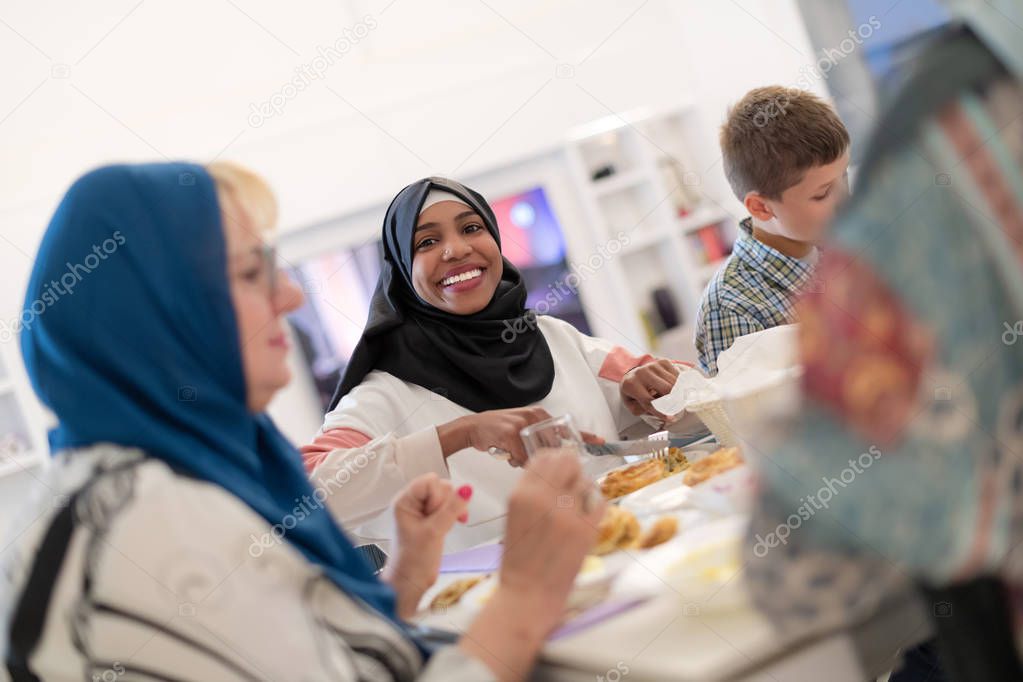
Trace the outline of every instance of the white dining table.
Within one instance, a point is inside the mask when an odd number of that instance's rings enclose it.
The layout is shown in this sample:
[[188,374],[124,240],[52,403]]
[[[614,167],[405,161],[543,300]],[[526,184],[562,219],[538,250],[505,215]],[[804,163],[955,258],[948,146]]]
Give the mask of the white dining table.
[[[796,681],[860,682],[875,679],[897,666],[900,652],[927,639],[932,631],[918,597],[913,593],[892,595],[866,620],[825,631],[781,632],[748,602],[720,607],[714,599],[733,599],[723,592],[699,604],[687,601],[665,584],[635,605],[573,633],[554,637],[545,645],[533,679],[557,682],[604,680],[611,682],[740,680],[785,682]],[[436,593],[456,580],[480,573],[471,571],[462,573],[442,573],[436,585],[424,595],[418,623],[460,634],[468,627],[479,606],[461,604],[438,614],[426,608]],[[636,597],[611,593],[601,608],[632,604]],[[471,591],[462,600],[470,600]],[[742,581],[741,572],[734,580]]]
[[[683,493],[674,477],[618,501],[641,517],[647,510],[637,505],[638,499],[665,487],[682,529],[674,539],[652,550],[621,550],[617,560],[625,566],[602,601],[568,622],[564,632],[555,632],[543,648],[533,679],[554,682],[617,682],[734,680],[788,682],[859,682],[876,679],[899,665],[900,653],[931,637],[932,629],[919,597],[913,590],[891,595],[865,620],[822,631],[782,632],[753,606],[742,583],[743,572],[737,563],[723,587],[703,594],[698,600],[684,593],[687,579],[672,585],[665,568],[700,545],[693,538],[729,536],[740,542],[749,516],[752,473],[743,467],[712,479],[713,485],[698,486]],[[458,605],[436,614],[427,608],[437,592],[456,580],[496,569],[499,561],[496,541],[479,547],[478,556],[494,555],[480,563],[476,555],[467,563],[463,554],[444,569],[461,572],[442,572],[438,581],[424,596],[417,621],[423,625],[456,633],[464,632],[481,606],[483,584],[466,594]],[[686,452],[697,462],[699,444]],[[578,623],[591,620],[584,628]]]
[[686,614],[675,599],[667,595],[572,636],[547,644],[534,679],[562,682],[616,678],[613,669],[631,681],[677,680],[684,681],[735,680],[766,682],[858,682],[875,679],[897,666],[900,652],[925,640],[932,631],[914,595],[901,595],[864,622],[828,632],[780,633],[760,614],[752,609],[720,614]]

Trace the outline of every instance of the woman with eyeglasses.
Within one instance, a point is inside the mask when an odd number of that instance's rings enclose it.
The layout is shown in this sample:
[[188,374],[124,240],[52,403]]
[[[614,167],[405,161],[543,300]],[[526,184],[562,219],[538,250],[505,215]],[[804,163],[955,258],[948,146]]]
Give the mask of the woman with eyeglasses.
[[[673,362],[646,355],[639,357],[609,342],[582,334],[569,324],[551,316],[537,316],[525,307],[526,289],[520,273],[501,253],[501,235],[492,209],[481,194],[453,180],[433,176],[408,185],[392,201],[383,220],[383,269],[371,303],[368,323],[338,387],[319,434],[302,451],[313,481],[350,480],[343,494],[330,498],[333,512],[364,539],[386,546],[393,535],[384,510],[396,491],[412,477],[428,472],[474,489],[468,524],[458,528],[448,537],[448,551],[500,537],[508,497],[520,474],[507,465],[520,466],[527,461],[519,430],[549,417],[570,414],[589,440],[613,439],[647,414],[659,417],[650,401],[671,391],[679,369]],[[586,469],[592,475],[622,463],[621,457],[587,458]],[[507,463],[490,455],[506,452]]]
[[263,180],[237,166],[220,162],[204,167],[180,163],[105,167],[82,176],[67,192],[44,236],[29,285],[25,308],[30,308],[67,266],[117,234],[117,248],[79,282],[72,297],[55,301],[21,330],[25,364],[36,392],[58,419],[49,439],[56,458],[41,475],[47,495],[26,505],[14,541],[0,556],[0,650],[9,679],[55,681],[110,678],[170,680],[515,680],[527,677],[545,637],[562,617],[565,602],[603,511],[574,456],[534,459],[512,496],[499,586],[459,642],[434,649],[406,625],[425,591],[437,578],[444,535],[465,513],[468,493],[431,474],[412,478],[393,502],[397,542],[381,580],[373,574],[322,502],[333,491],[311,487],[300,457],[263,411],[288,378],[283,316],[302,303],[301,292],[275,270],[266,232],[276,221],[276,202]]

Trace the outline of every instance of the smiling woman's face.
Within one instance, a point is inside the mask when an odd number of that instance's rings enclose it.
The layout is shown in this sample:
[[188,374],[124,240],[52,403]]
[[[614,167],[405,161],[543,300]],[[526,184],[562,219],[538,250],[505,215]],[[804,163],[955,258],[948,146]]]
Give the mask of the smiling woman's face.
[[479,215],[465,204],[454,201],[442,201],[432,205],[420,214],[413,240],[412,282],[416,292],[422,300],[443,311],[459,315],[469,315],[480,311],[488,305],[503,275],[503,263],[500,249]]

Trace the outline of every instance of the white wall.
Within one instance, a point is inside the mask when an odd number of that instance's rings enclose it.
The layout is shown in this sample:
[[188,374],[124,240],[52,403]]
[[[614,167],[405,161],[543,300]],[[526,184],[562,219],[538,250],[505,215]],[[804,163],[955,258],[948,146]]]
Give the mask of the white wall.
[[[0,99],[0,315],[8,320],[17,315],[32,258],[49,215],[67,185],[86,169],[109,161],[225,157],[244,162],[268,176],[279,194],[283,231],[311,230],[292,242],[314,250],[336,239],[341,226],[370,233],[376,229],[384,202],[404,184],[429,173],[450,174],[500,187],[502,170],[558,146],[571,126],[641,105],[659,108],[696,100],[708,127],[708,148],[727,104],[755,85],[798,82],[801,67],[813,61],[810,46],[792,0],[744,0],[739,2],[572,0],[450,0],[439,4],[410,0],[312,0],[300,4],[255,0],[111,0],[89,3],[1,1],[0,58],[5,64]],[[261,126],[250,125],[251,103],[266,101],[347,30],[366,36]],[[283,412],[285,429],[299,435],[318,419],[296,403]]]

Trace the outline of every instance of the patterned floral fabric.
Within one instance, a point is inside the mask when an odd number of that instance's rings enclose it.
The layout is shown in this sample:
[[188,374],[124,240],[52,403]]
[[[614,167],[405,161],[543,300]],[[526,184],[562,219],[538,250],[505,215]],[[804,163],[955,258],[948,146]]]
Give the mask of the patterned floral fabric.
[[[910,85],[910,94],[932,94],[955,88],[911,121],[900,121],[897,106],[885,122],[903,138],[896,144],[886,144],[883,129],[868,158],[858,192],[835,225],[834,238],[818,268],[819,280],[797,304],[804,374],[802,411],[751,454],[762,476],[763,492],[749,533],[747,578],[757,603],[777,621],[795,628],[851,620],[869,610],[890,588],[914,579],[940,585],[984,574],[999,574],[1012,584],[1023,579],[1023,383],[1023,91],[973,39],[945,46],[928,73]],[[959,85],[946,84],[955,67]]]

